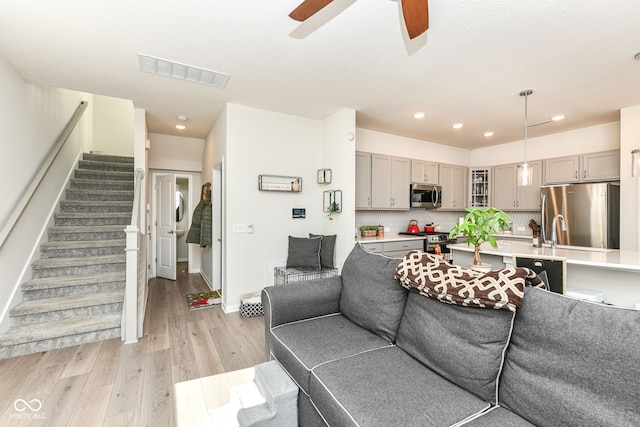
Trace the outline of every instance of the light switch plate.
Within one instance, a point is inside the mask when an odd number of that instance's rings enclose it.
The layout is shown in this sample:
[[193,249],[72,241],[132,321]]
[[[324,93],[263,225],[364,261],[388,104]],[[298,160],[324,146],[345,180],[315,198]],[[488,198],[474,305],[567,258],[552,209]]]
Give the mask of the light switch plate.
[[246,233],[247,231],[247,229],[246,224],[233,224],[232,227],[232,232],[235,233]]

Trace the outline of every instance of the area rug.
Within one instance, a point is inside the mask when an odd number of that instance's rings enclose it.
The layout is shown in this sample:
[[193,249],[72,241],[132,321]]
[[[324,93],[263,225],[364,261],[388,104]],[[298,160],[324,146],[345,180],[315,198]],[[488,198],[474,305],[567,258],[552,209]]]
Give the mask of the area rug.
[[213,291],[204,293],[188,294],[186,297],[188,306],[190,310],[194,310],[202,308],[212,307],[221,303],[221,296],[219,291]]

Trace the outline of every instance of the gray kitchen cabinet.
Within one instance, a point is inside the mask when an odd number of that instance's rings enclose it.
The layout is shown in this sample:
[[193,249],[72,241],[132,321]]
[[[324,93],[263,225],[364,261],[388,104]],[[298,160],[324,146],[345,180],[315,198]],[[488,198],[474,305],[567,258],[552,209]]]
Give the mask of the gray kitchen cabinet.
[[431,162],[423,160],[411,160],[411,182],[415,183],[428,184],[439,185],[439,167],[438,163]]
[[620,154],[619,150],[614,150],[612,151],[586,154],[582,155],[582,181],[595,181],[620,180]]
[[563,183],[578,182],[580,177],[580,156],[576,155],[574,156],[569,156],[557,158],[547,159],[544,161],[545,165],[545,177],[544,182],[547,184]]
[[439,174],[440,176],[440,185],[442,188],[442,209],[463,210],[466,206],[467,200],[466,196],[467,188],[467,167],[445,164],[440,164]]
[[554,184],[616,180],[620,180],[620,154],[618,150],[592,153],[548,159],[544,161],[545,167],[545,184]]
[[511,164],[495,166],[493,169],[493,206],[502,210],[538,210],[540,207],[540,188],[542,184],[542,161],[533,161],[527,163],[531,166],[532,180],[532,185],[528,186],[519,186],[517,183],[517,170],[518,164]]
[[355,178],[355,209],[371,209],[371,153],[356,152],[356,162],[355,169],[356,173]]
[[423,250],[424,246],[424,239],[411,238],[399,241],[383,242],[379,241],[369,242],[363,241],[361,243],[365,249],[369,252],[382,254],[386,256],[397,258],[403,257],[408,252],[412,250]]
[[410,173],[410,163],[409,159],[395,157],[377,154],[371,154],[371,209],[410,209],[409,199]]

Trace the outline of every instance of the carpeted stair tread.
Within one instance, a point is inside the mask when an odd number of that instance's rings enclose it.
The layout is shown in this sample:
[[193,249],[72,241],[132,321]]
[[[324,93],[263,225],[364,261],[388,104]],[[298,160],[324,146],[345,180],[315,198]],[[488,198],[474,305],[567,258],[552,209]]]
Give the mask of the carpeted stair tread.
[[134,164],[134,157],[113,155],[112,154],[90,153],[83,153],[83,160],[98,161],[102,161],[114,163],[127,163]]
[[98,240],[74,241],[54,241],[44,242],[39,246],[43,250],[54,250],[59,249],[82,248],[107,247],[126,247],[126,239],[121,239]]
[[33,279],[24,283],[22,286],[22,291],[31,291],[43,289],[81,286],[104,283],[117,282],[124,282],[127,276],[123,270],[118,272],[111,272],[86,275],[62,276]]
[[84,179],[97,180],[95,179],[114,181],[129,181],[133,182],[134,178],[134,171],[102,171],[87,169],[76,169],[74,172],[74,178],[79,179]]
[[46,313],[65,310],[108,304],[121,303],[124,301],[124,290],[120,292],[113,292],[79,295],[43,299],[27,301],[22,302],[13,307],[10,311],[13,317],[36,314]]
[[111,162],[107,162],[88,160],[80,160],[78,164],[78,169],[89,170],[119,171],[129,172],[134,170],[134,166],[133,163]]
[[103,190],[97,191],[94,189],[82,189],[70,188],[65,191],[68,200],[91,200],[100,201],[123,200],[133,200],[134,191],[120,190]]
[[133,191],[134,183],[132,180],[115,180],[97,179],[93,179],[71,178],[70,183],[72,189],[82,189],[95,191],[95,189],[117,191]]
[[58,233],[82,233],[101,232],[124,231],[124,227],[121,225],[107,225],[103,226],[50,226],[47,231]]
[[102,201],[80,200],[63,200],[60,202],[61,212],[126,212],[131,213],[133,202],[128,200],[124,201]]
[[65,225],[76,225],[80,226],[85,225],[128,225],[131,221],[131,214],[127,212],[117,212],[113,213],[107,212],[81,213],[75,212],[62,212],[54,215],[56,225],[62,226]]
[[4,334],[0,336],[0,352],[2,347],[40,341],[98,331],[119,328],[121,323],[121,314],[95,316],[62,320],[45,324],[31,325],[12,328]]
[[83,257],[65,258],[59,258],[41,259],[37,260],[32,263],[32,269],[35,270],[69,267],[75,267],[79,266],[112,264],[117,263],[122,263],[126,262],[126,254],[94,256]]

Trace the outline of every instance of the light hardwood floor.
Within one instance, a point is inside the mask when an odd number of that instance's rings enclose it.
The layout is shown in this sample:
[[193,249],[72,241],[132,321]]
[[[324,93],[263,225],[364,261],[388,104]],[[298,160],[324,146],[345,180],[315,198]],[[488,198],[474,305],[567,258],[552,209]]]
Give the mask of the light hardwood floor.
[[[150,283],[144,337],[134,344],[124,345],[120,339],[116,339],[8,359],[0,361],[0,426],[155,426],[174,426],[174,383],[249,367],[264,362],[264,317],[243,318],[237,313],[226,314],[218,307],[189,311],[186,302],[186,294],[209,290],[199,274],[187,274],[187,263],[178,263],[178,280],[152,279]],[[19,398],[35,408],[40,401],[42,405],[39,411],[30,411]]]

